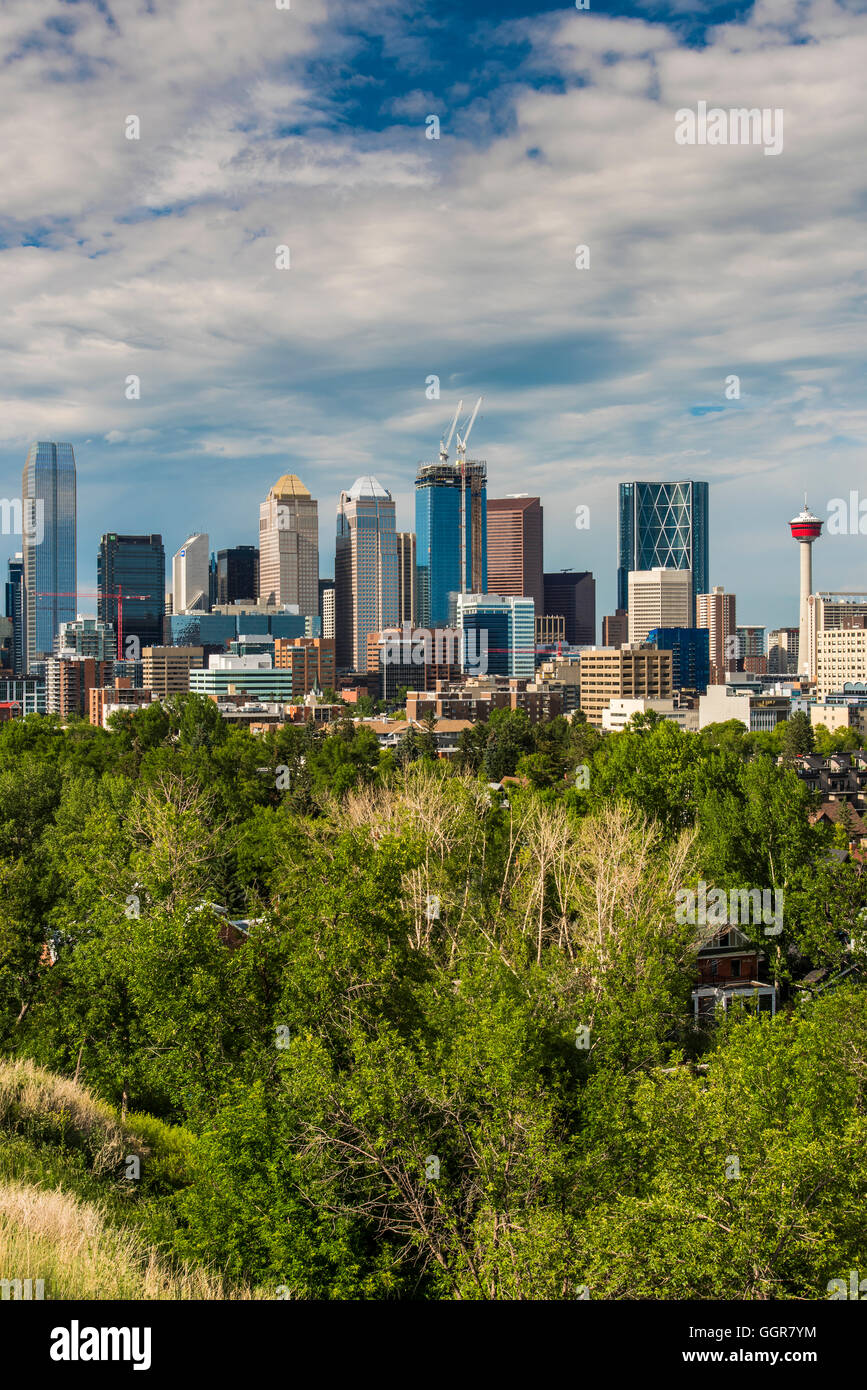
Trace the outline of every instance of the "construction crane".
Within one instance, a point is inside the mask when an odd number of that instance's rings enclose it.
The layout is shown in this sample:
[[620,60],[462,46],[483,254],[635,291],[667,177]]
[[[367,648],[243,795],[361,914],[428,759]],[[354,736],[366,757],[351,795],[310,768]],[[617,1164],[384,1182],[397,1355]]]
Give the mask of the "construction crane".
[[65,592],[35,591],[32,596],[36,600],[46,597],[52,597],[93,598],[117,599],[117,660],[124,660],[123,645],[123,600],[151,600],[153,596],[147,595],[123,594],[120,584],[116,593],[110,590],[106,591],[81,591]]
[[461,594],[466,593],[466,447],[482,401],[481,396],[477,401],[463,435],[457,434],[457,453],[461,471],[461,496],[460,519],[461,534],[460,539],[460,563],[461,567],[460,586]]
[[448,436],[445,442],[441,437],[439,456],[441,462],[444,466],[448,460],[448,453],[457,423],[457,422],[463,403],[460,399]]

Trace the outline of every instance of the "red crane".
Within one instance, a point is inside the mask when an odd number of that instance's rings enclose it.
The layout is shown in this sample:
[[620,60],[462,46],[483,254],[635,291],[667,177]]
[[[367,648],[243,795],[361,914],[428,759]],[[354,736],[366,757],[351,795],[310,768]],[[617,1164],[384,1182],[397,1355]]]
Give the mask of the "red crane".
[[117,600],[117,660],[123,660],[123,622],[122,611],[124,598],[128,600],[151,600],[152,595],[123,594],[119,584],[116,595],[113,591],[101,592],[97,591],[58,592],[44,591],[36,591],[33,596],[36,600],[42,597],[71,597],[75,599],[80,597],[107,598],[113,598]]

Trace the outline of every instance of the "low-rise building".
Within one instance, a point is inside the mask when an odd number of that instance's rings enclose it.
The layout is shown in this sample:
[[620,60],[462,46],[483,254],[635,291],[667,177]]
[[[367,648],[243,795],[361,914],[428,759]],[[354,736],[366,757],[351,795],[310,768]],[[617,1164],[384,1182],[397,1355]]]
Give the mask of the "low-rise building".
[[98,727],[107,727],[110,716],[121,709],[134,709],[145,707],[154,701],[153,692],[148,689],[135,689],[128,678],[116,677],[111,686],[92,687],[88,693],[88,719],[91,724]]
[[698,732],[699,716],[698,709],[686,706],[680,707],[673,697],[667,700],[639,699],[612,699],[607,710],[603,712],[602,727],[604,731],[615,732],[625,729],[635,714],[653,711],[688,732]]
[[202,646],[152,646],[142,649],[143,686],[151,690],[158,699],[165,699],[176,693],[187,693],[191,687],[190,681],[191,673],[202,668],[204,660],[204,652]]

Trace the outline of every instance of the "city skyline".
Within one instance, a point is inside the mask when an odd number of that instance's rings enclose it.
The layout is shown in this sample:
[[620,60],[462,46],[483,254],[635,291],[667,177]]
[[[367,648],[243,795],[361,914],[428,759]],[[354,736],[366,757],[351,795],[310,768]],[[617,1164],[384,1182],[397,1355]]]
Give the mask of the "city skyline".
[[[201,24],[193,4],[117,18],[86,4],[13,4],[4,8],[9,100],[3,127],[10,195],[0,228],[10,317],[17,329],[0,349],[8,399],[0,439],[7,496],[31,438],[71,440],[79,460],[80,586],[95,587],[95,542],[102,531],[161,532],[172,555],[194,524],[222,546],[256,544],[256,503],[279,474],[294,471],[328,507],[346,480],[372,471],[396,499],[398,529],[412,529],[412,473],[434,451],[457,398],[485,397],[475,434],[496,495],[529,490],[547,506],[546,564],[597,574],[600,613],[615,611],[616,484],[625,479],[705,477],[714,496],[710,582],[737,592],[743,617],[771,628],[793,623],[789,543],[779,521],[797,512],[805,486],[815,514],[858,485],[865,422],[859,394],[859,326],[852,299],[859,239],[845,235],[861,193],[859,55],[867,54],[867,18],[835,5],[716,5],[702,16],[613,3],[603,14],[524,4],[480,5],[469,18],[453,4],[419,5],[410,19],[373,0],[363,23],[329,3],[247,14],[217,0]],[[785,148],[771,160],[760,150],[677,145],[675,112],[715,100],[785,109]],[[815,556],[816,585],[841,590],[861,587],[859,537],[825,537]],[[574,528],[576,506],[590,507],[590,528]],[[324,534],[321,572],[331,572],[331,534]],[[178,33],[194,25],[196,64]],[[578,245],[590,247],[589,270],[575,267]],[[287,269],[275,268],[281,245],[292,251]],[[21,541],[8,535],[4,562]]]

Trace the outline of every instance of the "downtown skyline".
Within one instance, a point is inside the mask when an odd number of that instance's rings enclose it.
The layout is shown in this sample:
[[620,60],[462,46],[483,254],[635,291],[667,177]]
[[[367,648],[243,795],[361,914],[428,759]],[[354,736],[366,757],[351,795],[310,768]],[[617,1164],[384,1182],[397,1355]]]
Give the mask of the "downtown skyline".
[[[0,21],[10,95],[2,133],[10,196],[1,221],[0,270],[11,328],[1,347],[6,403],[0,444],[1,492],[14,497],[24,452],[34,438],[72,441],[78,466],[80,588],[93,588],[99,534],[161,532],[170,554],[197,528],[219,546],[256,543],[256,508],[277,476],[296,472],[327,511],[356,477],[371,473],[395,496],[397,529],[413,530],[413,473],[433,458],[457,397],[485,396],[472,447],[488,464],[491,496],[526,490],[546,505],[546,566],[594,571],[599,613],[615,611],[617,484],[624,479],[707,478],[711,488],[710,581],[737,592],[743,620],[775,627],[797,621],[788,521],[806,493],[817,516],[858,484],[865,420],[859,397],[858,240],[851,213],[862,195],[860,73],[867,50],[867,19],[840,5],[759,4],[742,16],[720,4],[699,16],[632,5],[580,12],[529,5],[478,6],[468,23],[455,5],[420,5],[410,21],[385,4],[365,6],[364,32],[338,7],[322,3],[240,15],[227,0],[132,16],[51,0],[39,10],[12,2]],[[701,101],[785,109],[785,149],[769,160],[758,149],[678,146],[674,113]],[[814,557],[817,588],[861,589],[861,538],[826,531]],[[333,573],[333,525],[321,531],[321,574]],[[590,507],[590,529],[574,529],[576,506]],[[590,246],[590,269],[575,268],[577,245]],[[292,268],[277,270],[274,252],[289,246]],[[126,118],[139,117],[139,140],[125,139]],[[425,135],[430,113],[441,122],[438,141]],[[125,396],[129,376],[139,377],[140,399]],[[3,560],[21,547],[8,535]]]

